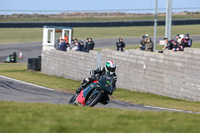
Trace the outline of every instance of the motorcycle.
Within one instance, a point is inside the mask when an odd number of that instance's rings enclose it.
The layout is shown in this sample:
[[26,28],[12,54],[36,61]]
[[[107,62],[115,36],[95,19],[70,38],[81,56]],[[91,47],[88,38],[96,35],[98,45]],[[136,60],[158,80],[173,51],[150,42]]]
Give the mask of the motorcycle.
[[109,74],[105,74],[101,76],[100,77],[100,78],[87,86],[87,87],[78,94],[74,94],[70,100],[69,103],[70,104],[81,106],[87,106],[94,107],[99,101],[101,104],[104,99],[105,98],[104,95],[107,94],[111,95],[112,93],[113,87],[112,82],[113,84],[113,79]]
[[9,56],[8,56],[4,62],[5,63],[17,63],[18,61],[18,57],[15,61],[14,59],[15,58],[13,58]]

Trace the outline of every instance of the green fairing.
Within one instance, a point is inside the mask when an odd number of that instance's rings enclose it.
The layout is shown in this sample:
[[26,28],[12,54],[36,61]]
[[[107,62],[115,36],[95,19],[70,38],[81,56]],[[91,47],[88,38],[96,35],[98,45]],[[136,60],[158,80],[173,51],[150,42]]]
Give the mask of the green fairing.
[[86,88],[85,90],[84,88],[83,94],[85,98],[86,98],[86,97],[91,90],[96,88],[97,83],[93,83],[89,84]]
[[94,89],[95,89],[92,94],[93,95],[97,93],[98,92],[96,88],[98,88],[98,89],[103,91],[109,94],[111,94],[112,88],[113,86],[109,83],[112,83],[112,79],[108,79],[104,77],[106,77],[106,75],[104,75],[100,78],[99,82],[95,83],[92,83],[87,86],[85,90],[84,88],[83,94],[85,99],[90,92],[91,91]]

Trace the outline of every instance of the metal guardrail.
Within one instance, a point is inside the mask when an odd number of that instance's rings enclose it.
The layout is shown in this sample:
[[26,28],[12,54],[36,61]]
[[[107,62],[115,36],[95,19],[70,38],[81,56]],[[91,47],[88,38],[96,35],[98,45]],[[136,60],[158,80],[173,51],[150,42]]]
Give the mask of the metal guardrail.
[[[42,27],[46,25],[51,26],[56,26],[73,27],[117,27],[140,26],[152,26],[154,25],[154,21],[153,20],[149,20],[147,21],[119,21],[101,22],[21,22],[13,23],[15,22],[5,23],[0,23],[0,28],[37,28]],[[200,24],[200,19],[189,19],[185,20],[172,20],[172,25],[185,25]],[[158,20],[157,23],[158,27],[159,26],[165,25],[165,20]]]

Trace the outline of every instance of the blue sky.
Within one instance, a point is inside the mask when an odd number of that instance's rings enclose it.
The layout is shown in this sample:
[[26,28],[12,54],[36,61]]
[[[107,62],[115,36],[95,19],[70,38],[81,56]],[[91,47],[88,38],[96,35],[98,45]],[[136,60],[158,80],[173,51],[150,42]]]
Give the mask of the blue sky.
[[[0,5],[0,10],[105,10],[124,9],[145,9],[154,8],[155,3],[154,5],[155,0],[1,0]],[[190,8],[195,7],[200,7],[200,0],[172,0],[173,4],[173,8],[182,8],[186,7]],[[166,6],[166,0],[158,0],[158,8],[165,8]]]

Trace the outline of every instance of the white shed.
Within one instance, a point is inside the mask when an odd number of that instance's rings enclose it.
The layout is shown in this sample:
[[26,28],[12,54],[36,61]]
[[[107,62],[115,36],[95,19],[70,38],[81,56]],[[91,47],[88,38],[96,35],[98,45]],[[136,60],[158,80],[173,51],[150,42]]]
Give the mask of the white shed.
[[57,48],[56,47],[56,42],[60,40],[61,38],[64,39],[67,37],[68,39],[68,43],[71,44],[71,41],[73,37],[73,28],[71,27],[64,27],[48,26],[44,26],[43,29],[43,41],[42,46],[43,44],[43,50],[48,50]]

